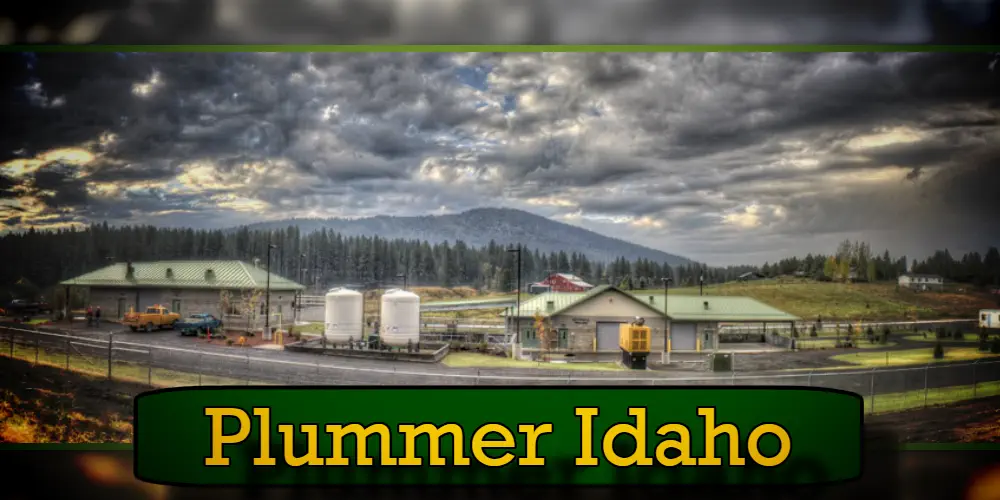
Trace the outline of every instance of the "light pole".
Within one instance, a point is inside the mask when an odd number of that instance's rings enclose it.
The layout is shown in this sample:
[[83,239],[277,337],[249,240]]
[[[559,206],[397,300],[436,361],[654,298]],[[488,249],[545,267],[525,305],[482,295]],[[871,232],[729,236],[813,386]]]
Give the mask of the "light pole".
[[[297,296],[295,300],[295,321],[298,322],[299,318],[302,314],[302,289],[295,292]],[[305,270],[306,254],[299,254],[299,268],[296,274],[298,277],[300,286],[303,283],[302,274]]]
[[668,322],[669,324],[668,301],[668,292],[669,284],[673,279],[669,277],[662,278],[664,290],[664,305],[663,309],[664,321],[664,332],[665,336],[664,343],[664,348],[666,355],[664,361],[669,364],[669,356],[670,350],[668,346],[670,339]]
[[270,261],[272,248],[276,250],[277,246],[273,244],[269,244],[267,250],[267,275],[266,282],[265,305],[265,339],[270,339],[270,333],[269,324],[270,314],[269,300],[270,298]]
[[520,313],[521,276],[521,247],[519,243],[516,248],[511,246],[506,250],[517,254],[517,275],[516,279],[517,287],[516,298],[515,337],[515,341],[519,342],[520,338],[519,337],[520,333],[519,329]]

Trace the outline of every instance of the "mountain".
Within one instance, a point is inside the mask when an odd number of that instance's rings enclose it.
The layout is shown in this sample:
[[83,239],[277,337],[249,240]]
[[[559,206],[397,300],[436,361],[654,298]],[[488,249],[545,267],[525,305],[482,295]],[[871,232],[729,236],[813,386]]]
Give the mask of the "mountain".
[[642,258],[661,263],[665,262],[673,266],[690,264],[689,259],[600,234],[523,211],[503,208],[479,208],[456,214],[406,217],[380,216],[357,219],[289,219],[251,224],[250,229],[275,229],[297,226],[303,234],[325,228],[349,236],[378,236],[390,239],[425,240],[431,243],[462,241],[471,246],[478,247],[488,245],[491,240],[502,245],[521,243],[533,250],[549,253],[554,251],[581,252],[593,260],[608,261],[623,257],[631,261]]

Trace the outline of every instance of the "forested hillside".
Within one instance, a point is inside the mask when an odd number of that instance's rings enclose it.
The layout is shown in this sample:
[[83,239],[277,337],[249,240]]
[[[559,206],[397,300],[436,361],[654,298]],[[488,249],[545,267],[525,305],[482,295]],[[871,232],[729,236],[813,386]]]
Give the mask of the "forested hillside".
[[633,261],[644,259],[676,266],[686,266],[692,263],[689,259],[616,238],[605,236],[585,229],[520,210],[505,208],[479,208],[455,214],[402,217],[381,216],[352,219],[293,219],[253,224],[250,229],[273,230],[282,229],[291,225],[296,226],[305,234],[324,229],[350,237],[378,235],[390,239],[419,240],[432,244],[461,241],[471,247],[486,247],[492,242],[502,245],[529,244],[532,249],[546,254],[572,249],[594,261],[609,262],[620,257]]
[[[403,283],[397,276],[405,273],[411,285],[446,286],[464,285],[496,291],[508,291],[516,288],[516,254],[493,241],[476,248],[463,242],[431,244],[425,241],[390,239],[374,236],[347,236],[323,229],[303,235],[297,226],[271,231],[242,228],[230,231],[135,227],[113,227],[103,224],[80,229],[10,233],[0,237],[0,284],[9,296],[9,287],[19,280],[43,288],[114,262],[199,259],[238,259],[265,266],[268,241],[278,245],[271,255],[271,270],[319,290],[339,284],[397,286]],[[888,251],[874,255],[865,242],[844,242],[834,254],[788,258],[761,266],[700,267],[696,264],[674,266],[641,258],[629,261],[622,256],[609,262],[595,261],[575,251],[539,252],[528,241],[522,255],[522,282],[541,280],[548,272],[571,272],[594,284],[607,283],[635,288],[659,288],[662,278],[670,273],[675,287],[696,285],[701,275],[707,284],[731,281],[750,271],[769,277],[787,275],[834,280],[875,281],[893,280],[909,268],[919,272],[940,274],[949,280],[984,285],[1000,283],[1000,253],[992,247],[984,254],[973,252],[956,259],[945,249],[924,260],[908,262],[906,257],[892,257]]]
[[[395,239],[391,240],[375,236],[346,236],[323,229],[303,235],[296,226],[270,231],[241,228],[232,231],[179,229],[150,227],[111,227],[103,223],[82,230],[32,231],[0,236],[0,257],[6,265],[0,268],[0,283],[8,284],[24,278],[42,288],[114,262],[180,259],[240,259],[265,265],[268,241],[277,245],[270,258],[273,271],[318,289],[339,284],[402,284],[396,276],[405,272],[410,284],[446,286],[466,285],[497,290],[515,289],[516,255],[494,241],[476,249],[463,242],[431,244],[425,241]],[[670,269],[679,280],[692,282],[698,271],[696,265],[672,268],[666,264],[642,259],[630,262],[621,257],[611,263],[595,262],[575,251],[540,252],[527,244],[522,256],[522,278],[524,282],[541,279],[547,272],[573,272],[593,282],[619,283],[628,276],[642,277],[642,283],[661,278]],[[731,279],[753,267],[747,266],[712,271],[709,276],[712,281]]]

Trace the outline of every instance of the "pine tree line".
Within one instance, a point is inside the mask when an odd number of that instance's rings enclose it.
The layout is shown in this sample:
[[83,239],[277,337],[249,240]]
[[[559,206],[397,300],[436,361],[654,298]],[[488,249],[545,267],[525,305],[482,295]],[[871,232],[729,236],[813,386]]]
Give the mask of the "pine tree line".
[[[404,273],[410,285],[439,286],[467,286],[498,291],[516,289],[516,254],[494,242],[477,249],[460,242],[431,244],[425,241],[390,239],[373,236],[346,236],[327,230],[302,234],[296,226],[271,231],[242,228],[234,230],[202,230],[137,226],[110,226],[105,223],[82,229],[64,229],[53,231],[28,231],[0,236],[0,287],[25,279],[41,289],[115,262],[204,259],[236,259],[264,265],[268,243],[277,245],[271,256],[271,270],[317,290],[340,284],[389,287],[401,285]],[[893,258],[888,251],[874,256],[866,242],[843,242],[835,254],[788,258],[761,266],[712,267],[695,264],[674,267],[645,259],[630,261],[622,257],[610,262],[594,262],[578,251],[542,253],[525,246],[521,254],[522,286],[555,272],[572,273],[593,284],[612,284],[630,288],[659,288],[663,277],[672,276],[674,286],[696,286],[703,275],[705,284],[732,281],[749,272],[771,277],[786,275],[834,279],[846,272],[874,280],[892,280],[908,270],[906,257]],[[983,256],[974,251],[956,260],[945,250],[912,265],[914,272],[939,274],[950,280],[981,284],[1000,283],[1000,254],[992,247]]]
[[[465,286],[493,290],[512,290],[516,288],[516,254],[496,242],[475,249],[462,242],[431,244],[425,241],[390,239],[373,236],[346,236],[326,229],[304,235],[294,226],[278,230],[203,230],[133,226],[110,226],[105,223],[93,225],[84,229],[34,230],[0,236],[0,286],[26,279],[42,288],[116,262],[133,261],[216,259],[235,259],[266,266],[267,245],[271,242],[278,247],[271,252],[271,270],[317,290],[339,284],[389,286],[401,286],[404,273],[410,285],[441,286]],[[551,272],[573,273],[594,284],[609,283],[633,288],[656,287],[668,273],[674,278],[674,286],[694,285],[703,273],[707,284],[728,281],[757,268],[753,266],[734,266],[727,268],[709,268],[695,264],[677,267],[644,259],[631,261],[621,258],[609,263],[597,262],[578,252],[559,252],[543,253],[525,246],[521,254],[522,286],[542,279]]]

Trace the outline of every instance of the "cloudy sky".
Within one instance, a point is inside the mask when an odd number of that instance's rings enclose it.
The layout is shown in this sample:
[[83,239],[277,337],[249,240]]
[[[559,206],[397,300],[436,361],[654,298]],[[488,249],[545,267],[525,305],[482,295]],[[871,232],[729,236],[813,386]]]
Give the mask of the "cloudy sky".
[[523,54],[5,54],[0,54],[5,87],[0,136],[0,224],[3,228],[58,227],[95,221],[214,227],[278,218],[454,213],[476,207],[513,207],[714,264],[761,261],[812,251],[830,251],[844,237],[868,239],[874,246],[921,257],[939,247],[961,252],[998,244],[1000,204],[1000,68],[991,71],[992,54],[593,54],[571,53]]

